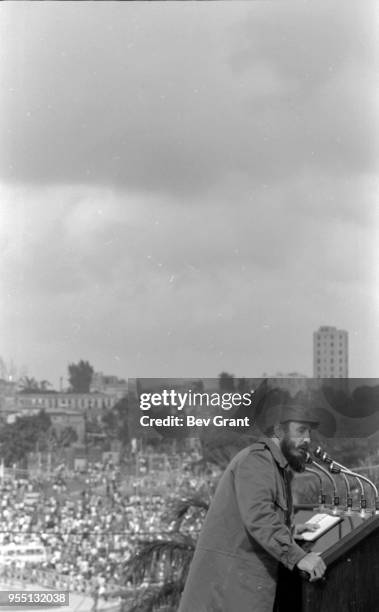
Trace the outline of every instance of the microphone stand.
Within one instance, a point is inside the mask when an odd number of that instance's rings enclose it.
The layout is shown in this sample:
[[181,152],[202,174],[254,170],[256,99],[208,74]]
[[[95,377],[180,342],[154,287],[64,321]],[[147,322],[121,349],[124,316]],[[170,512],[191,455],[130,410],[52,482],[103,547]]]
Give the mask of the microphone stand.
[[341,471],[341,475],[343,478],[345,483],[346,489],[346,501],[347,505],[346,514],[350,515],[352,513],[353,501],[352,497],[351,496],[351,490],[349,481],[345,473]]
[[320,487],[319,490],[319,498],[318,496],[319,510],[320,512],[324,512],[325,510],[326,496],[323,491],[323,483],[322,478],[320,474],[317,470],[307,467],[306,466],[305,471],[310,473],[314,475],[318,478]]
[[311,463],[322,472],[327,476],[331,483],[333,488],[333,502],[334,508],[333,506],[332,514],[336,515],[340,513],[339,512],[338,507],[340,503],[340,499],[338,495],[337,486],[336,482],[332,475],[324,467],[320,465],[312,459],[308,452],[307,454],[306,462]]

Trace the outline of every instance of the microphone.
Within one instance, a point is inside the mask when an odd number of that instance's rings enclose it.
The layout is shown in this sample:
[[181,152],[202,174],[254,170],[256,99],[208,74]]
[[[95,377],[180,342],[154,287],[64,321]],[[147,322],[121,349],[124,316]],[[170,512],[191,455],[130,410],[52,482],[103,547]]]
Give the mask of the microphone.
[[355,477],[359,481],[361,489],[361,513],[362,517],[365,514],[367,503],[365,496],[363,485],[360,481],[366,482],[371,488],[373,490],[375,505],[374,513],[379,515],[379,497],[378,490],[374,483],[370,479],[355,472],[335,461],[319,446],[318,446],[314,452],[315,455],[330,466],[330,470],[334,473],[344,473],[351,476]]
[[318,496],[319,510],[320,512],[324,512],[325,508],[326,500],[326,496],[323,491],[323,481],[321,476],[319,472],[316,470],[306,466],[305,471],[310,473],[314,475],[318,478],[319,482],[319,498]]
[[324,462],[329,464],[333,461],[331,457],[323,450],[321,446],[317,446],[313,453],[316,457],[320,459]]
[[310,454],[307,451],[306,456],[306,463],[315,465],[321,472],[325,474],[331,483],[333,488],[333,503],[334,507],[332,511],[335,515],[339,513],[338,507],[340,503],[340,499],[338,494],[336,481],[330,473],[322,466],[313,460]]
[[353,504],[353,500],[351,494],[351,490],[349,481],[345,473],[344,472],[340,472],[340,474],[343,478],[346,489],[346,514],[350,515],[352,512]]

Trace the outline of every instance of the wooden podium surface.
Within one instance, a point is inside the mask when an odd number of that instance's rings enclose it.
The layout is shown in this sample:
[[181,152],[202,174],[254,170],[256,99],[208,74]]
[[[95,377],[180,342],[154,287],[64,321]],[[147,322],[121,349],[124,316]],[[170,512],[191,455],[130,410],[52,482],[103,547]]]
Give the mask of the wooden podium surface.
[[[342,523],[336,526],[312,545],[307,544],[307,550],[320,552],[327,566],[327,570],[324,579],[311,583],[297,571],[291,572],[281,569],[279,577],[278,594],[279,612],[379,612],[379,515],[361,520],[357,512],[351,517],[346,517]],[[301,523],[310,518],[317,511],[307,512],[307,517],[300,515],[295,522]]]

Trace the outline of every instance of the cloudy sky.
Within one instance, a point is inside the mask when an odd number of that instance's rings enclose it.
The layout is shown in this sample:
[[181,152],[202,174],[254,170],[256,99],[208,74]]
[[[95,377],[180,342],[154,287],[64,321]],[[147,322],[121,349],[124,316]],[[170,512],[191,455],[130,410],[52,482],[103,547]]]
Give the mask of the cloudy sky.
[[28,375],[57,384],[69,362],[87,358],[97,370],[122,376],[217,376],[223,369],[242,377],[294,371],[312,375],[312,332],[327,323],[349,331],[351,377],[378,376],[379,350],[378,284],[379,240],[378,177],[378,6],[369,0],[362,2],[145,2],[87,2],[3,3],[0,7],[0,143],[0,211],[1,267],[0,356],[20,367],[27,366]]

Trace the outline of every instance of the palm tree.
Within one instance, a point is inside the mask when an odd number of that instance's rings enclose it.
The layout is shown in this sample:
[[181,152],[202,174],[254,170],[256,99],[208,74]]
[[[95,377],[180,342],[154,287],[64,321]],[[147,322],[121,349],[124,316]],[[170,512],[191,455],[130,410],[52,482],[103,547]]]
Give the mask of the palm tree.
[[46,392],[50,389],[48,388],[53,386],[52,385],[49,381],[45,380],[41,380],[43,381],[40,381],[39,386],[40,391]]
[[39,386],[38,382],[35,378],[31,377],[23,376],[25,377],[22,377],[19,383],[21,392],[24,393],[34,393],[38,391],[39,390]]
[[19,383],[20,391],[23,393],[31,393],[48,392],[48,388],[52,386],[50,382],[46,380],[43,380],[39,382],[33,377],[24,376],[20,379]]
[[[196,538],[193,534],[181,531],[185,519],[189,520],[188,528],[200,515],[203,519],[210,503],[201,497],[192,497],[177,501],[171,513],[172,532],[169,537],[152,541],[141,541],[139,549],[135,555],[125,564],[123,580],[125,587],[129,584],[134,585],[134,594],[127,598],[124,593],[124,603],[122,607],[122,612],[151,612],[158,611],[173,612],[177,610],[194,552],[196,544]],[[144,586],[147,582],[148,586]]]

